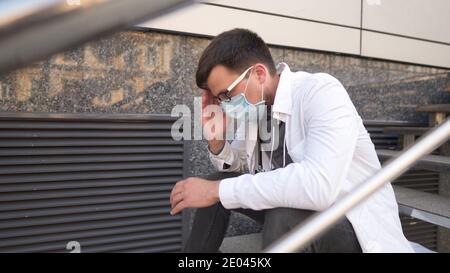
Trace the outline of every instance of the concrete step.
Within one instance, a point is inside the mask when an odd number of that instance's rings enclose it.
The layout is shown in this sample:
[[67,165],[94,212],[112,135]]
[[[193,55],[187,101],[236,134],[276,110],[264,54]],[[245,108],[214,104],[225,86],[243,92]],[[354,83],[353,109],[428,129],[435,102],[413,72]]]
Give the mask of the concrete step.
[[[413,168],[416,169],[422,169],[434,171],[439,172],[450,172],[450,157],[446,156],[434,155],[427,155],[418,161]],[[376,151],[378,156],[380,160],[386,160],[398,156],[401,151],[385,150],[381,149]]]
[[225,237],[219,250],[223,253],[256,253],[261,252],[262,248],[262,233],[253,233],[255,234],[250,234],[237,236]]
[[400,213],[406,215],[431,223],[448,228],[450,228],[450,199],[440,195],[423,192],[399,186],[395,186],[395,183],[393,186],[399,208]]

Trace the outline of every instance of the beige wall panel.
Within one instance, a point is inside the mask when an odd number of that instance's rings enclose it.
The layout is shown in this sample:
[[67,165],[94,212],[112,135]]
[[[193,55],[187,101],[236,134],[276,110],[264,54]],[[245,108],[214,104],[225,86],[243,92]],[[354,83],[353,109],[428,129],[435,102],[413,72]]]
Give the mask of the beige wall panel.
[[365,0],[363,6],[363,28],[370,30],[380,31],[435,41],[450,43],[450,0]]
[[224,31],[237,27],[248,28],[260,34],[267,43],[277,45],[306,48],[354,54],[359,54],[360,31],[356,29],[312,22],[239,10],[208,5],[198,4],[157,19],[144,23],[138,26],[158,29],[176,31],[195,34],[209,35],[214,36]]
[[365,56],[393,60],[443,67],[450,67],[450,46],[429,42],[412,39],[389,35],[366,31],[363,31],[362,40],[362,55]]
[[259,11],[266,12],[299,18],[344,25],[355,27],[360,27],[360,22],[361,0],[284,0],[280,1],[268,0],[220,0],[218,1],[204,1],[225,5]]

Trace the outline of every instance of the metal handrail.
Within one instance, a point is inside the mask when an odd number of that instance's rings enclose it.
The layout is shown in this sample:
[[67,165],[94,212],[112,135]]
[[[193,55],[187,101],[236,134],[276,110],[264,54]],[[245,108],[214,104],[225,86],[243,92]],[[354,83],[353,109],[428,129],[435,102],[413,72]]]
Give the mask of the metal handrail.
[[83,43],[131,26],[192,4],[195,0],[126,0],[30,0],[24,1],[9,0],[0,2],[0,74],[6,73],[64,50],[70,49]]
[[318,213],[305,222],[296,227],[277,241],[264,250],[264,252],[272,253],[287,252],[293,252],[304,247],[318,236],[327,230],[338,221],[349,211],[378,190],[385,184],[390,182],[398,177],[410,168],[422,157],[430,153],[441,145],[450,138],[450,117],[439,126],[431,130],[423,136],[412,146],[402,152],[396,157],[391,159],[376,173],[370,178],[359,185],[347,195],[322,212]]

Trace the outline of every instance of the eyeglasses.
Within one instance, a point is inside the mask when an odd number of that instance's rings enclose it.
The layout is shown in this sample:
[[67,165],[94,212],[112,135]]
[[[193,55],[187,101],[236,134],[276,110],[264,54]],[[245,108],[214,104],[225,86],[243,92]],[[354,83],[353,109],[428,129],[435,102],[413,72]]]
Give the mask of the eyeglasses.
[[242,73],[227,89],[221,92],[216,96],[212,97],[215,99],[220,103],[223,102],[228,102],[230,101],[232,97],[230,95],[234,87],[242,81],[245,77],[248,72],[249,71],[254,67],[252,66],[251,66]]

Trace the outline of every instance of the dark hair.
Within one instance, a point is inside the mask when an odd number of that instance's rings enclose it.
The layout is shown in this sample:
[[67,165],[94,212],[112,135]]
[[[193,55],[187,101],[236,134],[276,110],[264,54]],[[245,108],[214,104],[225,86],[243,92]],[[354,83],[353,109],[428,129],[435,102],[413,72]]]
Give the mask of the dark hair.
[[268,47],[262,39],[255,33],[246,29],[236,28],[222,33],[215,37],[203,52],[199,60],[196,76],[196,83],[199,88],[208,89],[207,84],[207,80],[212,69],[217,65],[222,65],[229,69],[241,74],[244,70],[258,62],[265,64],[268,68],[271,75],[276,75],[276,70],[274,62]]

